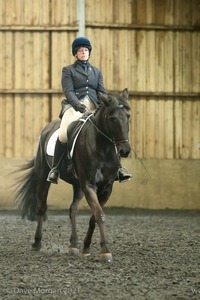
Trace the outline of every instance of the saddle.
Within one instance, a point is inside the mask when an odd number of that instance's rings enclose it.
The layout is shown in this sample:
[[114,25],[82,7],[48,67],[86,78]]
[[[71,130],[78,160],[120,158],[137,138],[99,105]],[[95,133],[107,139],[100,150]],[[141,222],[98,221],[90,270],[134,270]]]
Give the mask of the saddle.
[[[69,126],[67,132],[68,139],[67,146],[68,152],[67,150],[67,155],[68,159],[73,157],[73,152],[76,142],[78,136],[81,131],[82,128],[85,124],[92,114],[91,112],[86,112],[81,118],[76,121],[72,122]],[[57,126],[47,142],[46,147],[46,152],[49,156],[53,156],[54,154],[55,146],[57,139],[59,135],[60,128],[60,124],[59,122],[59,126]]]
[[59,114],[59,117],[61,120],[66,110],[72,106],[67,102],[67,99],[63,99],[61,102],[61,110]]
[[69,153],[71,158],[73,157],[73,153],[77,138],[78,138],[79,134],[81,131],[83,127],[90,117],[91,117],[92,113],[90,112],[85,112],[83,116],[76,121],[72,122],[69,126],[67,131],[68,139],[67,145]]

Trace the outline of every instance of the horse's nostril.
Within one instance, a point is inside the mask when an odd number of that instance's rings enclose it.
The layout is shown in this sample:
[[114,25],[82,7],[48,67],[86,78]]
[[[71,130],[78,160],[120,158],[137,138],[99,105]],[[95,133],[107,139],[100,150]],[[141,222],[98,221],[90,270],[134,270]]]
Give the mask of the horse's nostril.
[[120,156],[123,157],[129,157],[127,156],[131,153],[130,152],[129,150],[124,151],[122,148],[120,151]]

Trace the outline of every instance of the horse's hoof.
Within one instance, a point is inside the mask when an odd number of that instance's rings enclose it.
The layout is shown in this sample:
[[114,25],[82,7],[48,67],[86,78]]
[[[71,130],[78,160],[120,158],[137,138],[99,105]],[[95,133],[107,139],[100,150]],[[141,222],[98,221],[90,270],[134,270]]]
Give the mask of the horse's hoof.
[[69,247],[68,250],[68,254],[74,256],[80,256],[80,254],[79,249],[71,247]]
[[41,248],[41,243],[33,243],[32,245],[32,249],[36,251],[39,251]]
[[83,257],[87,257],[91,255],[89,252],[80,252],[80,256]]
[[112,263],[113,259],[112,258],[112,254],[110,253],[101,253],[100,256],[100,260],[101,262]]

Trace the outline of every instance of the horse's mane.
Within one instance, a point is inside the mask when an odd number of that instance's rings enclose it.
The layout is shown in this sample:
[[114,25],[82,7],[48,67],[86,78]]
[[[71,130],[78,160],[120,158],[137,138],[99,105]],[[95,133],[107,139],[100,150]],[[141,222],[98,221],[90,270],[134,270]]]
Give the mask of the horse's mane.
[[103,104],[103,102],[100,103],[100,104],[96,109],[94,113],[94,117],[96,115],[101,108]]
[[[112,109],[118,106],[119,105],[123,105],[129,112],[130,108],[130,107],[128,103],[122,96],[120,93],[116,93],[112,92],[114,93],[109,93],[108,96],[107,95],[109,102],[110,100],[110,105],[109,105],[111,109]],[[94,115],[100,110],[103,105],[103,102],[101,102],[99,106],[96,110],[94,114]]]

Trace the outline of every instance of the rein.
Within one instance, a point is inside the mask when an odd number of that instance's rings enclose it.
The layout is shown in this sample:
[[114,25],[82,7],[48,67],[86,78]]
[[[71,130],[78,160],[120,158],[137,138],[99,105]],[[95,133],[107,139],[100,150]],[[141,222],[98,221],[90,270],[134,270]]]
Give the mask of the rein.
[[128,142],[128,141],[127,139],[123,140],[116,141],[113,139],[112,139],[109,137],[98,128],[93,122],[90,117],[92,116],[91,114],[90,116],[88,119],[91,123],[97,130],[98,131],[113,144],[115,148],[116,153],[118,153],[117,146],[117,144]]

